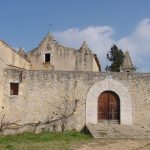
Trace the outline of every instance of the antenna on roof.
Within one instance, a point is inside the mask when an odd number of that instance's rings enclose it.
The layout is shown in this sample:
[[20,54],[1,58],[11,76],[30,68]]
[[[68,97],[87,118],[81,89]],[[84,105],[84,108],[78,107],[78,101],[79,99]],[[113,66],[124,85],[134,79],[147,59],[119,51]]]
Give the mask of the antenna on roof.
[[49,24],[48,26],[49,28],[47,29],[49,29],[48,31],[50,34],[51,30],[52,26],[53,28],[53,24]]

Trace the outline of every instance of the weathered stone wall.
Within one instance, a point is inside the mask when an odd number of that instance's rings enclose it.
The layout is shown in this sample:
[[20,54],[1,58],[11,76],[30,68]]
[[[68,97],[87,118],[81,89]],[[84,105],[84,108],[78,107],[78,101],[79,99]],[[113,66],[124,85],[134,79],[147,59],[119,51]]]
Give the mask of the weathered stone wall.
[[[21,124],[37,122],[39,121],[43,122],[50,118],[55,112],[54,119],[63,111],[58,107],[64,105],[63,103],[66,99],[69,103],[67,110],[74,102],[74,100],[78,100],[77,106],[76,110],[70,118],[68,122],[68,127],[73,129],[74,128],[79,130],[85,125],[86,121],[86,101],[88,93],[90,89],[94,84],[107,79],[111,79],[120,83],[127,89],[131,97],[132,113],[132,124],[139,126],[150,126],[150,74],[146,74],[138,73],[134,74],[122,73],[104,73],[82,72],[73,72],[39,71],[22,71],[22,72],[15,70],[10,70],[6,69],[4,73],[5,79],[3,95],[3,103],[2,101],[3,108],[3,112],[9,116],[10,120],[17,121]],[[19,87],[19,95],[10,95],[10,82],[20,82]],[[20,73],[22,77],[22,81],[20,78]]]
[[7,66],[1,59],[0,62],[0,86],[1,84],[0,89],[0,112],[2,107],[2,102],[3,90],[3,86],[2,86],[4,83],[4,68],[8,67]]
[[1,112],[2,105],[2,101],[3,89],[3,85],[2,87],[4,79],[3,73],[4,75],[4,69],[9,68],[16,68],[29,69],[30,67],[30,66],[29,62],[28,62],[17,54],[17,52],[13,49],[6,43],[0,40],[0,86],[1,84],[0,89],[0,110]]

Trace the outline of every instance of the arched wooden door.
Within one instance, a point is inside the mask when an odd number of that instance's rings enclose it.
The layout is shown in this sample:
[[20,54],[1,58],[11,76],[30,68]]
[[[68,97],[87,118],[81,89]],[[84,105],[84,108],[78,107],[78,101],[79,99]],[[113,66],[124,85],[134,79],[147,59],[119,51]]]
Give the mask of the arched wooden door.
[[111,123],[119,123],[120,121],[120,102],[119,98],[117,94],[111,91],[106,91],[101,94],[100,95],[98,101],[98,121],[102,122]]

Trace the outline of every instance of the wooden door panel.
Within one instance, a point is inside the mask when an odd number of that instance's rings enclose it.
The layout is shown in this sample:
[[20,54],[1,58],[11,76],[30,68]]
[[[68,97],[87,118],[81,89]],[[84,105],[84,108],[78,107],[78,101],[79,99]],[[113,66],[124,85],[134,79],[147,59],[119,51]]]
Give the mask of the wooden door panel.
[[109,107],[109,119],[116,120],[118,119],[118,112],[117,105],[113,104],[110,104]]
[[118,107],[119,104],[117,95],[113,93],[109,93],[108,96],[109,94],[109,107],[108,105],[109,109],[109,119],[111,120],[115,120],[119,119],[118,116],[118,109],[119,105]]
[[107,93],[102,93],[99,98],[98,103],[98,120],[101,120],[99,119],[103,120],[107,120],[108,118],[108,97]]
[[119,98],[115,93],[110,91],[105,91],[107,92],[103,92],[99,97],[98,102],[98,120],[119,120],[120,118],[120,109]]

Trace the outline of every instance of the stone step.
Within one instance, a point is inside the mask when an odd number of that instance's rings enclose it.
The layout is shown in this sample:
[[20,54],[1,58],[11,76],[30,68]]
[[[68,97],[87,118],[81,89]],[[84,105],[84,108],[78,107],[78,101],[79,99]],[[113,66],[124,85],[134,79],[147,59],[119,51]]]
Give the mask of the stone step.
[[119,120],[110,120],[108,121],[106,120],[102,120],[97,123],[103,125],[106,124],[104,125],[113,124],[119,124]]
[[89,131],[94,138],[114,138],[118,139],[122,138],[126,138],[143,139],[150,139],[150,129],[148,128],[141,128],[136,126],[120,125],[113,124],[107,125],[97,124],[93,125],[95,124],[88,124],[87,127]]

